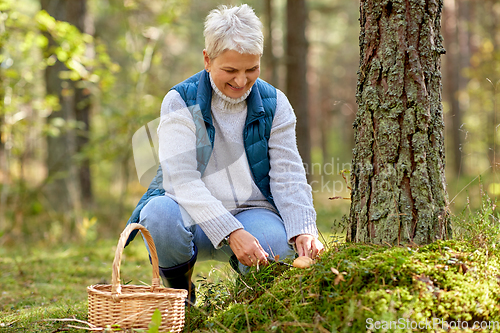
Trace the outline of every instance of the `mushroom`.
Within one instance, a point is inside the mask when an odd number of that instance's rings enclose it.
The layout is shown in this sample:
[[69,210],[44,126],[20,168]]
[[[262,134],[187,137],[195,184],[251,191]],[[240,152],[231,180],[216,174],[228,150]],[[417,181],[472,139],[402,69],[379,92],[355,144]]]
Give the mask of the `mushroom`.
[[306,256],[300,256],[294,260],[293,265],[294,267],[301,268],[307,268],[311,266],[314,262],[314,260]]

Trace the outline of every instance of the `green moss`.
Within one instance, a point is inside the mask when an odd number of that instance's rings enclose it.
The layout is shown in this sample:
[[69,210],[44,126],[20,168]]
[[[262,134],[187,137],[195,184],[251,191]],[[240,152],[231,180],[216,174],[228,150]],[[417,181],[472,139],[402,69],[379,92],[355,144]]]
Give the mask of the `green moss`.
[[[345,244],[330,250],[309,270],[290,269],[270,283],[270,288],[257,290],[259,297],[246,299],[239,298],[236,305],[228,295],[228,306],[209,314],[208,321],[189,329],[200,332],[206,331],[216,326],[225,327],[234,332],[244,331],[281,332],[311,331],[325,329],[330,332],[359,332],[366,331],[367,320],[394,322],[407,320],[417,322],[434,318],[449,321],[466,321],[471,324],[477,320],[500,320],[500,288],[496,278],[500,275],[500,262],[496,259],[497,249],[476,249],[469,242],[451,241],[440,241],[426,246],[415,248],[397,247],[389,248],[375,245]],[[276,267],[272,266],[261,272],[254,272],[252,283],[258,283],[261,274],[268,277]],[[339,271],[345,281],[335,284],[337,277],[332,268]],[[401,332],[412,331],[398,328],[389,332]]]

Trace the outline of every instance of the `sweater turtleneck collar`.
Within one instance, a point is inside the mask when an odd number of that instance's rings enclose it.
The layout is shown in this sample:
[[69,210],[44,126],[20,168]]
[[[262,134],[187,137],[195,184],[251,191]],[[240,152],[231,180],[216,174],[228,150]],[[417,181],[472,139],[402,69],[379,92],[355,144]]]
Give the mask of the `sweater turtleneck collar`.
[[224,111],[229,112],[239,112],[243,111],[246,107],[246,99],[251,92],[252,88],[251,88],[242,96],[236,99],[227,96],[220,91],[215,84],[212,78],[211,73],[209,73],[210,80],[211,86],[213,90],[213,95],[212,102],[219,108]]

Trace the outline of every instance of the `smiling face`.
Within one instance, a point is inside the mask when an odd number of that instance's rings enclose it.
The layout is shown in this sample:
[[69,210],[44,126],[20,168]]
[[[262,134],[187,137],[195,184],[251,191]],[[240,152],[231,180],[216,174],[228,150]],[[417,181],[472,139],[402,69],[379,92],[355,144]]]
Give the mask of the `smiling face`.
[[226,96],[236,99],[244,95],[252,86],[260,75],[260,55],[254,54],[242,54],[232,50],[227,50],[215,58],[211,60],[204,49],[203,53],[204,57],[205,69],[210,72],[213,80],[218,89]]

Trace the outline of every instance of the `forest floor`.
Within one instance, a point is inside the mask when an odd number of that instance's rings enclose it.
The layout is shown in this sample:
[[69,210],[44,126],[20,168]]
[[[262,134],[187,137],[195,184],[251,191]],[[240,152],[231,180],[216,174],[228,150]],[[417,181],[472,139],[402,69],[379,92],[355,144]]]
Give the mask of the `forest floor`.
[[[29,248],[25,246],[0,247],[0,332],[54,332],[58,330],[68,331],[68,324],[87,328],[89,326],[76,322],[59,321],[56,319],[74,319],[87,321],[87,286],[98,284],[111,284],[112,265],[118,240],[105,239],[92,242]],[[141,285],[151,285],[152,271],[147,252],[142,240],[139,239],[124,249],[120,270],[122,284]],[[228,264],[214,261],[205,261],[197,264],[194,277],[207,277],[203,281],[212,283],[221,280],[221,274],[232,274]],[[85,330],[69,328],[69,332],[84,332]]]
[[[500,312],[500,263],[495,249],[477,248],[468,242],[448,241],[417,248],[395,247],[391,248],[371,245],[343,244],[330,248],[313,267],[304,270],[273,265],[259,271],[253,271],[243,280],[226,265],[210,261],[200,265],[196,273],[199,292],[197,307],[190,309],[186,319],[186,331],[195,332],[405,332],[415,331],[410,327],[428,321],[432,329],[417,329],[422,332],[446,332],[448,327],[470,327],[459,332],[471,332],[474,325],[490,326],[483,332],[499,332]],[[89,327],[78,320],[87,321],[87,297],[86,286],[98,283],[110,284],[114,242],[107,240],[85,245],[57,246],[50,249],[33,249],[24,253],[3,248],[0,254],[1,303],[0,332],[86,332],[69,326]],[[139,241],[125,249],[121,268],[123,283],[150,284],[151,274],[146,251]]]
[[[228,264],[208,261],[197,264],[194,276],[198,292],[197,306],[190,308],[186,316],[185,332],[448,332],[500,332],[500,269],[498,237],[441,241],[425,246],[416,247],[398,246],[392,247],[361,244],[345,244],[333,235],[324,234],[328,249],[311,268],[301,269],[272,264],[267,267],[253,270],[244,277],[235,273]],[[117,240],[102,239],[87,242],[47,246],[34,246],[22,245],[0,248],[0,332],[87,332],[87,286],[100,283],[110,284],[112,264]],[[151,284],[151,267],[143,241],[134,242],[125,249],[120,268],[122,283],[136,285]],[[472,237],[477,229],[468,231]],[[484,216],[492,213],[486,210]]]

